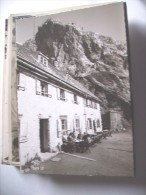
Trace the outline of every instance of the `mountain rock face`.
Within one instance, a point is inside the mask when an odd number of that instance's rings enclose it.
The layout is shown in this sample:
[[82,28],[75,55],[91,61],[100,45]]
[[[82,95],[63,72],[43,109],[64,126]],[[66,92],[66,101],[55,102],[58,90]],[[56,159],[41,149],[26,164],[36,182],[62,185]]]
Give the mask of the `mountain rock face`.
[[34,40],[30,40],[25,43],[28,47],[34,48],[36,43],[37,50],[41,51],[45,55],[49,57],[50,63],[54,65],[58,69],[69,73],[73,77],[80,82],[85,86],[101,100],[101,110],[103,114],[110,110],[121,110],[123,114],[123,118],[129,122],[131,119],[131,106],[130,95],[129,76],[128,63],[127,52],[127,48],[126,44],[119,41],[116,41],[109,37],[103,36],[97,33],[91,32],[86,32],[82,30],[77,28],[74,24],[67,24],[65,25],[59,22],[48,20],[39,28],[35,38],[35,42]]

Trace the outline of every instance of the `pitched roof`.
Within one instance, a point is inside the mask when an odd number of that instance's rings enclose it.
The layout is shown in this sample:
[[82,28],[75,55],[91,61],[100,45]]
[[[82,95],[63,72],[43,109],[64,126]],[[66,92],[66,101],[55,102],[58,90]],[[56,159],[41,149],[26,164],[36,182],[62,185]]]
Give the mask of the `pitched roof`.
[[18,61],[19,59],[27,61],[27,62],[32,64],[33,66],[38,67],[46,72],[47,72],[60,81],[64,81],[63,82],[70,85],[74,90],[78,89],[79,90],[83,93],[90,97],[95,99],[99,102],[101,101],[92,93],[80,83],[69,75],[69,76],[63,72],[60,71],[56,69],[56,67],[49,63],[47,67],[44,67],[44,65],[38,62],[38,56],[40,52],[38,51],[34,51],[24,46],[17,43],[16,47],[17,49],[17,57]]

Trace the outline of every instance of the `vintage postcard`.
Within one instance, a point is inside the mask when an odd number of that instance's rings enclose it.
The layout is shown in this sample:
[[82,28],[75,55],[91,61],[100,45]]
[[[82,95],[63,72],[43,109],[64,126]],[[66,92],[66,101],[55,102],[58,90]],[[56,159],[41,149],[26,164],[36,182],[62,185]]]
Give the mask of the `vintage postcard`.
[[[130,83],[127,42],[125,3],[113,3],[109,4],[51,14],[49,15],[24,17],[16,17],[15,22],[15,44],[17,59],[15,71],[16,79],[14,83],[15,89],[13,93],[15,107],[15,119],[12,120],[17,131],[12,136],[14,159],[20,162],[21,170],[26,173],[38,173],[63,175],[112,176],[134,176],[133,143],[133,135],[131,105],[131,98]],[[15,156],[18,152],[18,144],[19,146],[19,158]]]

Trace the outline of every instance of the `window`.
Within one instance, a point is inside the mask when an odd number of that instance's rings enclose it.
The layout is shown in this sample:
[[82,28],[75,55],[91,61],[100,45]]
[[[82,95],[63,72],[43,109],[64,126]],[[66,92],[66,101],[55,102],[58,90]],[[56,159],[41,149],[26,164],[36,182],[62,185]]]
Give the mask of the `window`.
[[41,53],[38,55],[38,62],[42,64],[46,67],[48,66],[48,60],[47,56],[46,56]]
[[17,75],[17,89],[20,90],[25,91],[25,84],[26,76],[23,74],[18,72]]
[[91,102],[92,101],[88,100],[88,107],[91,107]]
[[94,109],[97,109],[97,103],[94,102]]
[[37,95],[41,95],[46,97],[50,97],[51,98],[52,97],[51,93],[52,89],[52,86],[49,84],[43,81],[36,80],[36,93]]
[[41,95],[46,96],[48,96],[48,84],[47,84],[43,82],[41,82]]
[[92,129],[92,122],[91,118],[88,118],[88,125],[89,129]]
[[94,108],[94,103],[95,102],[91,101],[91,107]]
[[60,133],[58,133],[62,135],[66,134],[67,135],[69,131],[68,128],[67,120],[67,116],[65,115],[61,115],[59,120],[58,121],[58,129]]
[[65,90],[61,88],[57,88],[57,98],[58,100],[67,101],[66,96],[65,98],[66,93],[65,95]]
[[88,107],[93,108],[93,102],[91,100],[87,100],[88,104],[87,105]]
[[66,131],[67,129],[67,119],[61,119],[61,127],[62,131]]
[[62,89],[60,89],[60,99],[65,101],[65,91]]
[[86,99],[86,106],[88,106],[88,99]]
[[43,57],[41,55],[40,60],[40,62],[43,63]]
[[78,130],[80,129],[80,123],[79,119],[75,119],[75,129]]
[[92,108],[93,108],[93,103],[90,99],[89,101],[89,107]]
[[44,59],[44,65],[46,65],[46,59]]
[[76,104],[78,104],[77,97],[77,95],[75,94],[73,94],[73,102]]

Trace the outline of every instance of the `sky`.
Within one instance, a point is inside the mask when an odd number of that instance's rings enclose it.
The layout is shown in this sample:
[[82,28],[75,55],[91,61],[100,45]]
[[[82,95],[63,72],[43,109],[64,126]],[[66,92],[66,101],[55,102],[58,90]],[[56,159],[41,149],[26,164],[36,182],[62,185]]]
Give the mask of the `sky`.
[[37,32],[38,26],[40,26],[48,19],[58,20],[62,22],[63,24],[74,23],[79,28],[83,28],[84,31],[90,31],[98,33],[103,35],[112,37],[113,39],[123,41],[125,42],[126,40],[125,24],[124,13],[123,4],[121,3],[116,3],[112,4],[104,5],[90,8],[86,8],[78,10],[64,12],[56,14],[49,15],[36,17],[33,17],[22,19],[17,20],[16,27],[16,40],[17,42],[22,44],[27,40],[34,37],[35,33]]

